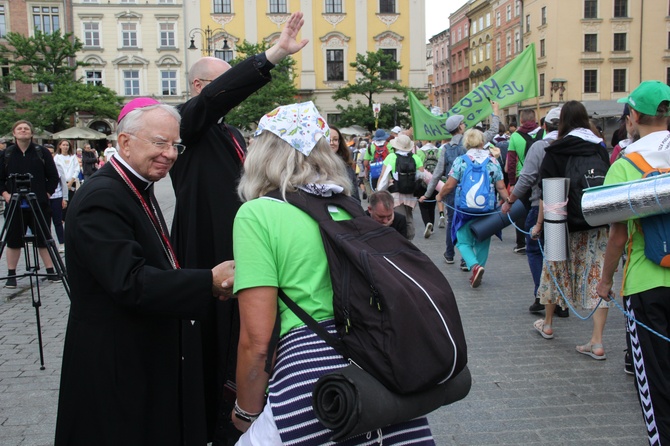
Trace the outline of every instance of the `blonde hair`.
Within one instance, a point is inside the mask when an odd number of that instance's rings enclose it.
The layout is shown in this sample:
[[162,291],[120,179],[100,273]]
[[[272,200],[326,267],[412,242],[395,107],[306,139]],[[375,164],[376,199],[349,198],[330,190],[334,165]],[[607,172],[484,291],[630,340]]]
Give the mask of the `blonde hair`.
[[477,148],[482,148],[485,142],[484,135],[481,131],[473,128],[466,131],[463,136],[463,143],[466,149]]
[[328,184],[334,184],[343,187],[346,195],[351,195],[351,181],[347,175],[345,162],[331,150],[329,143],[325,138],[319,140],[308,157],[304,155],[280,138],[271,132],[265,131],[253,141],[244,164],[244,171],[238,187],[238,195],[242,201],[249,201],[264,195],[273,190],[279,189],[284,199],[287,192],[295,192],[299,186],[311,183]]

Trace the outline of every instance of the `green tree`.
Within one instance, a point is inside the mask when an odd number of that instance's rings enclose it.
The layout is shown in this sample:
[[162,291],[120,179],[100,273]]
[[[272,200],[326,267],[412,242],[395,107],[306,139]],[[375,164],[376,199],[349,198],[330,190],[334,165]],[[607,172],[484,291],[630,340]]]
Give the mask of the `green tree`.
[[[0,129],[6,132],[19,115],[23,118],[31,121],[36,126],[54,132],[62,130],[70,126],[70,117],[77,112],[86,112],[101,118],[116,118],[123,100],[107,87],[84,84],[82,79],[74,79],[75,70],[87,64],[76,60],[76,53],[82,49],[82,43],[71,33],[63,34],[59,31],[50,34],[35,30],[34,38],[16,33],[8,33],[6,37],[7,44],[0,44],[0,62],[10,67],[0,98],[5,105],[0,111]],[[28,84],[38,84],[45,90],[44,94],[34,95],[32,99],[23,101],[16,101],[7,94],[6,84],[13,81]]]
[[[366,54],[357,54],[355,61],[349,64],[356,72],[356,81],[340,88],[331,97],[335,100],[344,100],[349,102],[347,106],[337,105],[340,114],[339,125],[346,126],[356,124],[361,125],[371,131],[375,130],[375,120],[372,108],[375,96],[390,90],[403,93],[403,98],[394,97],[391,103],[382,104],[378,123],[380,128],[390,128],[397,124],[407,128],[410,122],[408,104],[406,97],[407,88],[394,80],[388,80],[389,74],[401,69],[402,65],[391,56],[380,50],[376,52],[366,52]],[[365,97],[365,103],[359,99],[352,103],[350,98],[357,95]]]
[[[294,71],[295,61],[292,57],[287,57],[278,64],[272,71],[272,81],[251,95],[226,115],[226,122],[243,130],[253,130],[262,116],[280,105],[284,105],[296,102],[299,92],[294,83],[295,75]],[[249,43],[245,40],[242,44],[237,44],[238,57],[231,61],[231,65],[235,65],[250,56],[264,52],[270,46],[265,42],[258,44]]]

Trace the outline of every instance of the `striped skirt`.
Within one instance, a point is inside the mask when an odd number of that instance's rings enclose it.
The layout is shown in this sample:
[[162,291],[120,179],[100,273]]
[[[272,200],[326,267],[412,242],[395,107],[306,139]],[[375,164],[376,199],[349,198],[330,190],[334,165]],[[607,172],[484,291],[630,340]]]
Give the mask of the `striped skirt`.
[[[346,366],[348,362],[307,327],[299,327],[286,334],[279,342],[276,362],[270,382],[268,399],[274,419],[284,445],[377,445],[434,445],[431,432],[425,417],[389,426],[336,443],[329,441],[333,433],[318,421],[312,408],[312,392],[315,384],[322,375]],[[330,333],[336,334],[335,326],[332,320],[320,322]]]

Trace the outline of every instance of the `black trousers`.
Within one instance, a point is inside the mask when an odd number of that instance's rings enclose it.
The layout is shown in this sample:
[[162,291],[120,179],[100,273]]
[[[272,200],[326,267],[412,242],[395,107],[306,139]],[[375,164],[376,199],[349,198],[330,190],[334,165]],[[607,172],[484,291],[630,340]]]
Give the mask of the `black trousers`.
[[424,226],[430,223],[434,225],[435,212],[436,204],[435,198],[437,195],[437,191],[435,191],[430,198],[429,196],[425,202],[419,202],[419,207]]
[[[638,395],[647,429],[650,445],[670,444],[670,343],[635,323],[629,320],[628,327],[630,332],[631,350],[635,372]],[[631,295],[624,301],[628,310],[636,320],[651,328],[666,337],[670,337],[670,287],[659,287],[636,294]]]

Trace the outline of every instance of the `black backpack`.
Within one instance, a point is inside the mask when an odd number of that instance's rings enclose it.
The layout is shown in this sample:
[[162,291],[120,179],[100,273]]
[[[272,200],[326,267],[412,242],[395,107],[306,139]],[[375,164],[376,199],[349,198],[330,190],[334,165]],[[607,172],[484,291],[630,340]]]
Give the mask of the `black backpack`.
[[[380,224],[365,214],[359,204],[350,197],[339,194],[326,198],[300,192],[287,194],[287,201],[310,215],[318,222],[327,256],[332,281],[334,316],[339,338],[332,336],[280,290],[279,295],[288,307],[310,328],[343,356],[351,360],[393,392],[405,394],[427,390],[458,375],[467,364],[467,349],[459,312],[452,289],[443,274],[427,256],[394,229]],[[345,210],[352,216],[352,220],[334,221],[327,208],[331,205]],[[275,190],[267,195],[281,200],[281,194]]]
[[395,183],[395,191],[404,194],[413,194],[416,184],[415,180],[416,176],[416,163],[411,153],[406,156],[396,155],[396,162],[395,166],[398,179]]
[[602,186],[610,165],[596,152],[589,155],[583,156],[570,156],[565,167],[565,177],[570,179],[567,208],[568,218],[567,217],[569,227],[591,227],[586,221],[583,216],[581,203],[584,189],[591,187]]

